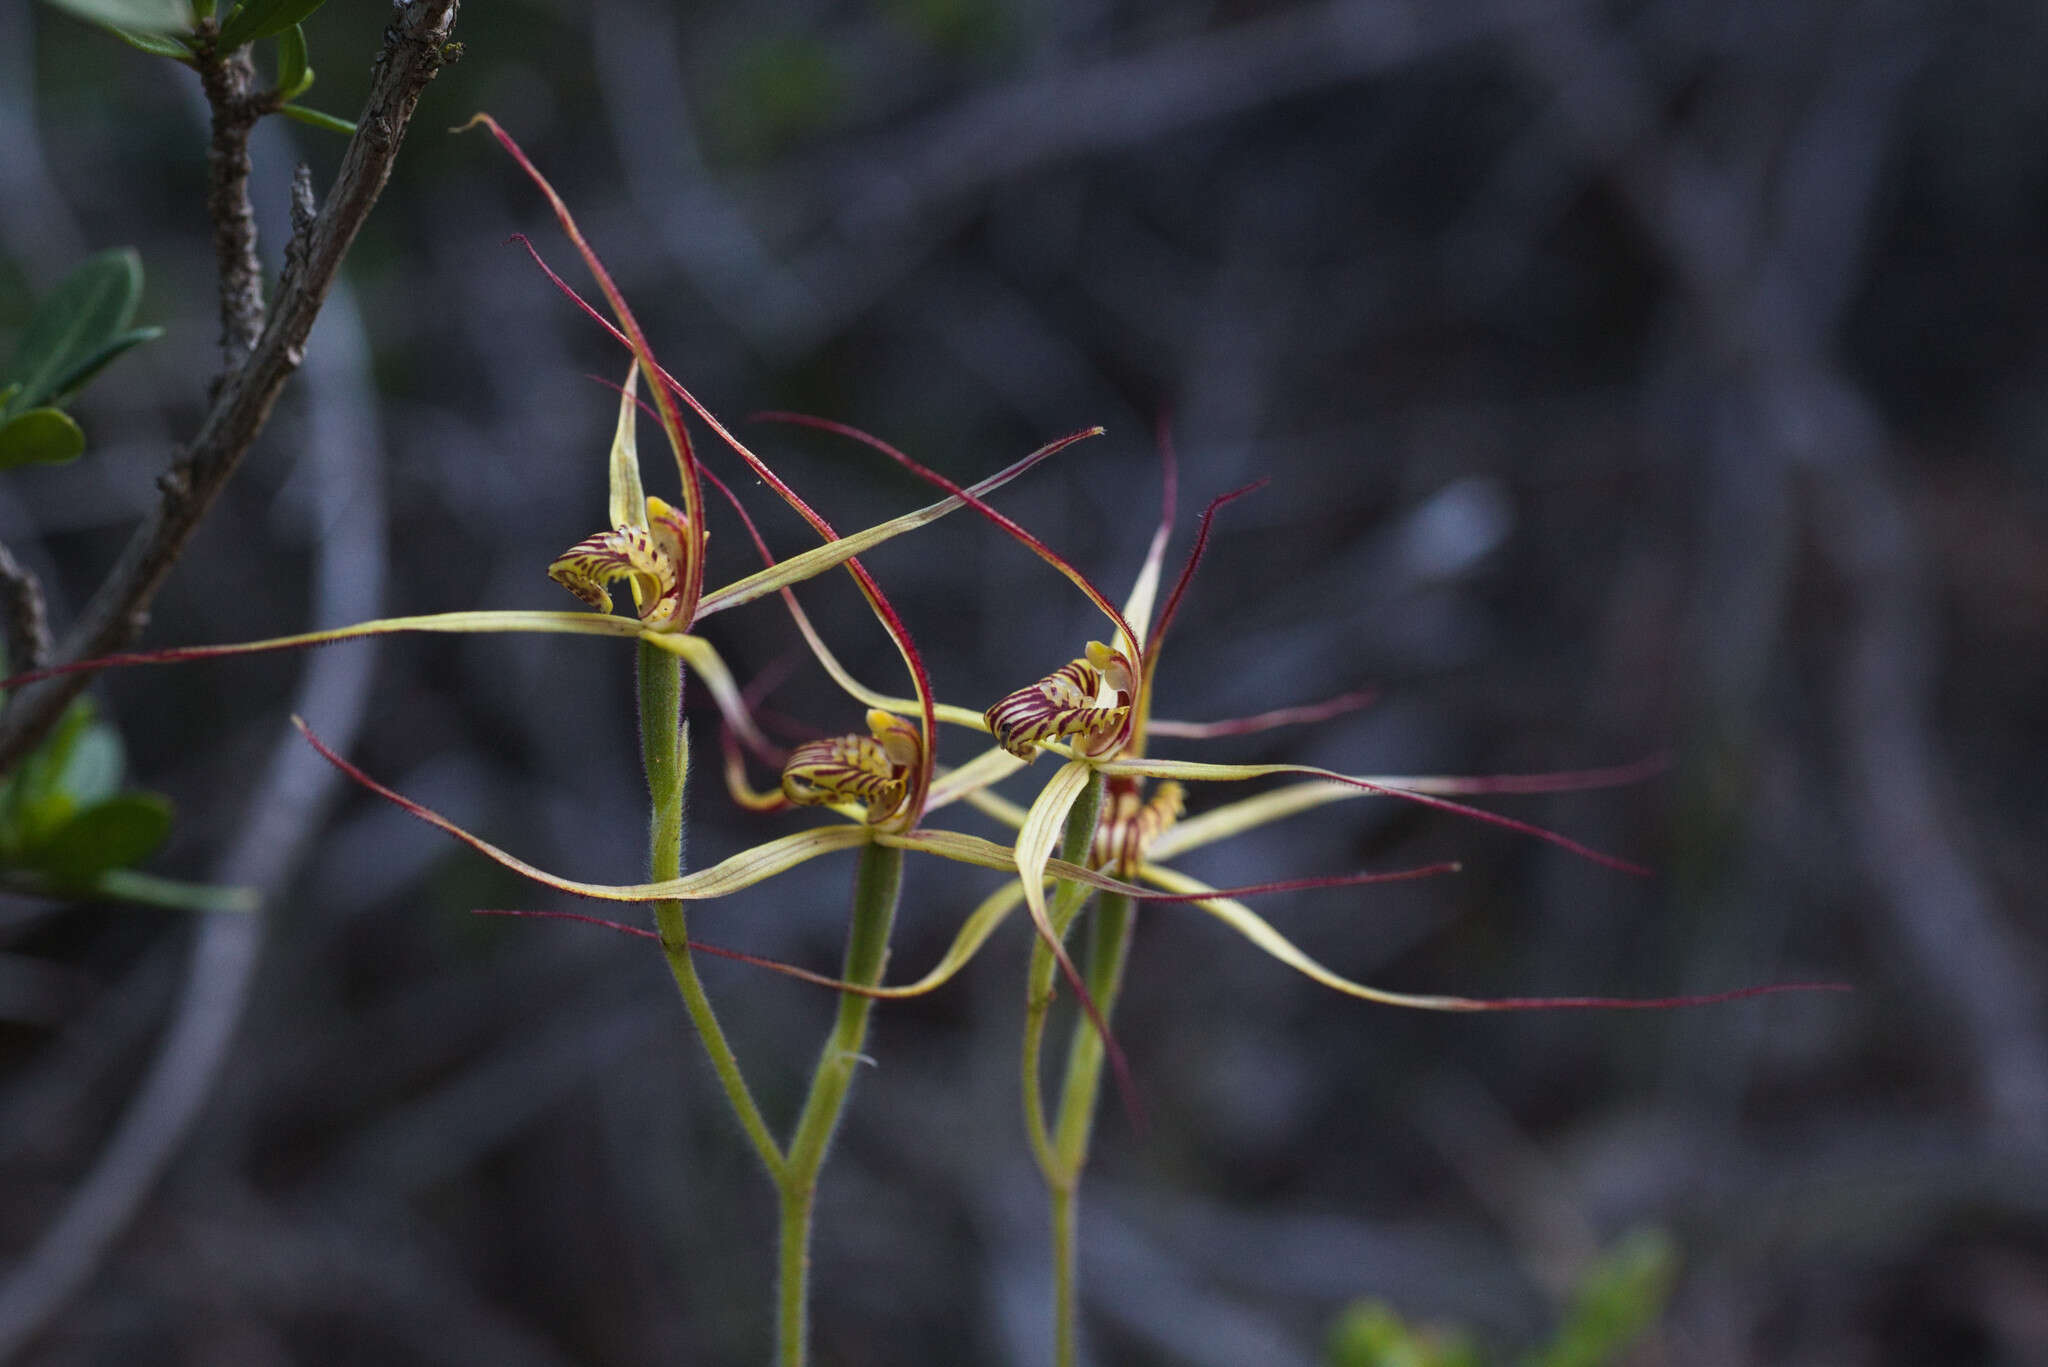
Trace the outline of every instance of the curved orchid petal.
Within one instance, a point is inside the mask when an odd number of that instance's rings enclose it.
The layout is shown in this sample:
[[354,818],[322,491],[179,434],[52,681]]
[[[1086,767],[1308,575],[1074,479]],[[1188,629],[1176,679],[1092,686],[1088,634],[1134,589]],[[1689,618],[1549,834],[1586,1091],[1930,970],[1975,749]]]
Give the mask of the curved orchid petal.
[[378,619],[349,626],[239,643],[179,647],[103,656],[25,673],[0,682],[0,689],[11,689],[57,675],[145,665],[192,662],[322,646],[355,639],[406,633],[449,634],[533,633],[594,636],[643,640],[679,656],[699,673],[728,723],[759,749],[771,752],[776,748],[759,732],[727,667],[709,642],[693,635],[647,630],[635,619],[583,611],[459,611],[455,612]]
[[[1220,889],[1208,888],[1194,895],[1158,891],[1138,886],[1090,868],[1048,857],[1040,884],[1064,880],[1153,904],[1187,903],[1201,897],[1244,897],[1295,891],[1401,882],[1460,872],[1463,866],[1453,860],[1388,872],[1304,876]],[[879,834],[878,842],[996,870],[1012,871],[1017,867],[1014,849],[981,838],[954,832],[921,829],[905,835]]]
[[1473,819],[1531,835],[1607,867],[1650,877],[1650,869],[1596,850],[1541,827],[1429,794],[1400,780],[1378,780],[1345,775],[1311,766],[1287,765],[1221,765],[1158,759],[1124,759],[1100,763],[1096,767],[1104,773],[1180,779],[1194,781],[1231,781],[1279,775],[1303,775],[1468,816]]
[[[1302,951],[1249,908],[1232,899],[1218,897],[1197,901],[1195,905],[1232,928],[1260,949],[1313,980],[1344,994],[1381,1004],[1439,1011],[1467,1011],[1488,1009],[1471,999],[1453,996],[1408,994],[1377,989],[1355,982],[1329,970]],[[1147,866],[1141,875],[1160,886],[1179,893],[1200,894],[1209,891],[1208,884],[1165,867]]]
[[886,999],[909,998],[929,993],[950,980],[966,965],[1023,898],[1023,889],[1020,883],[1013,881],[1003,885],[982,902],[963,924],[940,962],[922,977],[909,984],[873,989],[871,995]]
[[238,643],[179,647],[101,656],[17,675],[0,682],[0,688],[11,689],[59,675],[163,663],[178,663],[313,647],[359,638],[415,632],[453,634],[476,634],[502,632],[607,636],[628,639],[642,636],[642,626],[635,620],[575,611],[470,611],[386,618],[342,627]]
[[[769,567],[705,594],[698,611],[698,619],[741,604],[814,575],[893,537],[926,525],[967,506],[965,498],[955,495],[780,561],[767,554],[765,546],[760,547]],[[968,488],[967,493],[979,497],[996,491],[1089,433],[1077,433],[1047,444]]]
[[1153,858],[1165,861],[1183,853],[1294,814],[1334,802],[1378,795],[1382,787],[1432,795],[1505,793],[1522,794],[1578,791],[1635,783],[1668,767],[1668,757],[1656,756],[1632,764],[1591,770],[1476,777],[1407,776],[1370,778],[1371,789],[1319,780],[1284,787],[1224,805],[1180,822],[1164,833],[1150,851]]
[[[1022,826],[1023,810],[986,791],[988,787],[1024,767],[1024,762],[998,746],[985,751],[967,764],[941,774],[934,782],[931,799],[927,804],[928,811],[965,799],[1014,827]],[[1000,804],[1000,809],[987,806],[985,802]]]
[[[1022,885],[1012,880],[985,899],[965,921],[939,963],[924,976],[908,984],[892,986],[861,985],[784,962],[692,939],[686,942],[690,950],[747,964],[828,989],[884,1000],[904,999],[928,994],[957,976],[1022,898]],[[599,927],[636,938],[661,941],[656,931],[602,918],[566,912],[479,908],[474,915],[567,921]]]
[[[1000,871],[1021,874],[1019,849],[963,833],[922,828],[903,834],[878,834],[878,842]],[[1148,890],[1082,866],[1051,856],[1049,852],[1038,864],[1038,883],[1042,894],[1044,884],[1056,880],[1078,882],[1096,889],[1142,899],[1156,896]]]
[[1095,776],[1088,763],[1076,759],[1063,766],[1041,791],[1029,809],[1014,850],[1014,861],[1032,920],[1099,1036],[1120,1080],[1128,1090],[1128,1071],[1122,1055],[1083,980],[1051,922],[1044,889],[1046,871],[1071,809]]
[[962,799],[979,811],[1013,830],[1021,829],[1026,812],[1024,808],[982,787],[968,789],[961,794]]
[[1362,708],[1374,700],[1378,694],[1371,690],[1353,690],[1319,702],[1280,708],[1248,716],[1201,723],[1151,718],[1147,724],[1147,735],[1195,739],[1251,734],[1284,726],[1318,722]]
[[[762,592],[780,590],[789,614],[815,657],[843,691],[869,707],[909,716],[921,716],[921,702],[882,694],[855,679],[825,642],[785,582],[772,582],[791,565],[812,558],[821,570],[839,562],[841,551],[861,538],[891,528],[903,530],[922,525],[964,505],[960,498],[950,498],[848,538],[841,538],[786,561],[778,562],[744,507],[723,482],[707,470],[703,472],[729,500],[767,568],[705,598],[714,605],[700,610],[700,617],[756,596],[749,587],[760,583]],[[1076,434],[1042,446],[1019,461],[969,488],[975,495],[992,492],[1086,434]],[[979,712],[933,701],[934,719],[986,732],[988,727]],[[747,598],[737,596],[745,589]]]
[[[1607,1010],[1652,1010],[1709,1005],[1788,992],[1852,990],[1850,984],[1827,982],[1800,982],[1757,985],[1715,993],[1655,998],[1584,996],[1489,998],[1400,993],[1369,987],[1336,974],[1306,954],[1243,904],[1227,898],[1200,896],[1195,903],[1276,959],[1317,982],[1349,996],[1386,1005],[1456,1013],[1584,1009]],[[1166,868],[1146,867],[1143,876],[1161,886],[1193,896],[1209,891],[1200,881]]]
[[616,527],[638,521],[645,517],[646,497],[642,484],[637,447],[637,385],[640,366],[636,358],[630,365],[621,390],[621,403],[608,463],[608,508],[611,524]]
[[[1133,659],[1139,651],[1138,638],[1121,612],[1077,567],[1019,524],[941,474],[921,464],[890,443],[847,424],[797,413],[769,412],[754,415],[756,419],[810,427],[852,439],[884,454],[918,477],[967,500],[969,505],[1045,561],[1082,591],[1110,620]],[[1104,429],[1094,427],[1079,436],[1099,435]]]
[[1151,848],[1148,856],[1155,861],[1169,861],[1186,852],[1325,804],[1371,796],[1366,790],[1324,781],[1312,781],[1284,787],[1233,802],[1185,819],[1164,831]]
[[299,717],[292,721],[320,755],[359,785],[523,877],[558,890],[598,900],[634,902],[710,899],[739,891],[814,858],[867,843],[872,832],[859,825],[819,827],[769,841],[739,853],[711,867],[679,878],[643,884],[609,885],[565,878],[534,866],[462,828],[448,818],[384,786],[327,746]]
[[[823,640],[802,608],[792,602],[790,606],[793,619],[813,654],[840,688],[865,706],[905,716],[918,716],[920,709],[917,700],[886,695],[865,685],[851,674]],[[981,714],[960,706],[933,701],[934,717],[939,721],[987,733],[989,727]]]

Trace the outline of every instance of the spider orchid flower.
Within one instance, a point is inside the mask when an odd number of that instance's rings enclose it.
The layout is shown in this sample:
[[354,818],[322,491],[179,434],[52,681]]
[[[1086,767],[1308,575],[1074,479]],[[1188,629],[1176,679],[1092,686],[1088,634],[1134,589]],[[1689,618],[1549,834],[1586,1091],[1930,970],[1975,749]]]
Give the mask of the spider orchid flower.
[[[1075,865],[1052,858],[1069,811],[1098,774],[1105,788],[1087,868],[1122,885],[1081,878],[1095,889],[1122,892],[1135,883],[1174,895],[1145,900],[1193,903],[1281,962],[1334,991],[1384,1005],[1453,1012],[1547,1009],[1659,1009],[1701,1005],[1787,991],[1845,989],[1838,983],[1772,983],[1707,994],[1659,997],[1562,996],[1489,998],[1390,991],[1354,981],[1320,964],[1240,900],[1243,891],[1215,888],[1166,862],[1195,849],[1331,802],[1375,795],[1429,806],[1532,836],[1607,867],[1647,877],[1649,870],[1541,827],[1455,800],[1467,796],[1578,791],[1637,783],[1667,767],[1664,758],[1592,770],[1480,777],[1351,775],[1303,764],[1228,765],[1146,757],[1149,737],[1209,738],[1320,720],[1363,706],[1372,696],[1363,691],[1219,722],[1189,722],[1152,718],[1152,693],[1163,645],[1222,507],[1262,486],[1263,480],[1214,498],[1202,513],[1193,546],[1170,593],[1154,615],[1178,489],[1171,447],[1163,443],[1163,512],[1130,595],[1119,609],[1081,571],[1012,519],[887,443],[843,424],[801,415],[771,414],[766,417],[837,433],[872,446],[921,478],[953,492],[1076,585],[1107,618],[1113,640],[1089,642],[1082,655],[1047,677],[1003,697],[982,713],[939,703],[939,720],[991,735],[997,746],[935,781],[930,807],[962,799],[1017,831],[1010,862],[1042,938],[1055,940],[1045,899],[1048,878],[1072,879]],[[1233,782],[1270,777],[1308,780],[1220,806],[1184,821],[1185,783]],[[1066,759],[1026,809],[990,791],[991,786],[1031,762],[1042,749]],[[799,614],[806,640],[842,688],[873,709],[901,714],[914,704],[871,690],[848,673]],[[1257,885],[1257,891],[1351,885],[1456,872],[1454,863],[1384,873],[1310,877]]]
[[[856,578],[905,661],[917,697],[892,709],[876,707],[867,712],[867,732],[809,741],[788,752],[776,790],[761,792],[750,787],[730,721],[725,736],[728,785],[743,806],[765,810],[794,806],[825,806],[846,820],[768,840],[707,868],[677,878],[633,884],[603,884],[572,879],[538,868],[379,783],[338,755],[298,722],[315,749],[359,784],[528,880],[570,895],[611,902],[699,901],[723,897],[767,880],[811,859],[873,843],[926,853],[1013,875],[965,919],[938,964],[918,979],[898,986],[855,983],[691,939],[690,948],[743,961],[818,985],[874,998],[908,998],[933,991],[959,973],[1027,894],[1012,848],[972,835],[923,826],[928,811],[966,798],[1002,802],[979,791],[992,769],[988,757],[941,776],[933,762],[938,720],[966,721],[975,715],[933,701],[924,664],[905,627],[877,585],[857,569]],[[1193,894],[1138,884],[1098,868],[1047,857],[1039,881],[1065,881],[1146,901],[1181,902],[1291,890],[1301,887],[1392,881],[1450,871],[1454,866],[1276,882]],[[786,584],[780,591],[795,621],[829,671],[846,677]],[[723,482],[706,470],[704,474],[730,502],[763,559],[773,568],[774,557],[754,523]],[[635,936],[647,933],[636,927],[572,913],[492,910],[491,914],[552,917],[592,923]],[[1083,1010],[1092,1016],[1121,1075],[1122,1060],[1077,973],[1070,980]],[[1152,829],[1173,784],[1163,784],[1152,805],[1153,816],[1135,815],[1133,829]],[[994,751],[1006,774],[1017,766],[1006,753]],[[830,546],[831,526],[810,513]],[[751,716],[751,707],[743,696],[732,713]]]

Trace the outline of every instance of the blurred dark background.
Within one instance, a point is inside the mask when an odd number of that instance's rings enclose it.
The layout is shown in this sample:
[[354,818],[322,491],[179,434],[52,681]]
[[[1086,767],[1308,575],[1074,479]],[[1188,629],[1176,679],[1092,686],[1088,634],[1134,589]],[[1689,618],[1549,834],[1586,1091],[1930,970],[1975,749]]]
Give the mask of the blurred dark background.
[[[1470,1326],[1503,1357],[1540,1337],[1591,1251],[1645,1224],[1673,1235],[1684,1272],[1643,1365],[2048,1363],[2048,1024],[2041,995],[2048,719],[2048,32],[2032,3],[1267,3],[1163,6],[988,0],[520,3],[467,5],[461,62],[440,76],[277,418],[159,602],[149,643],[233,641],[389,613],[569,605],[545,564],[600,523],[619,354],[505,239],[524,230],[566,271],[574,262],[534,191],[487,137],[444,132],[479,108],[503,119],[574,206],[673,370],[727,420],[786,407],[856,422],[964,480],[1083,425],[1109,428],[1003,494],[1001,503],[1121,597],[1156,519],[1155,420],[1170,414],[1183,465],[1180,556],[1202,500],[1261,475],[1272,485],[1224,514],[1161,671],[1161,714],[1205,720],[1376,687],[1371,709],[1321,725],[1159,752],[1388,774],[1521,772],[1675,755],[1670,773],[1631,789],[1490,803],[1659,870],[1635,880],[1494,827],[1381,802],[1339,803],[1187,859],[1219,884],[1459,858],[1455,880],[1269,898],[1260,909],[1339,971],[1413,991],[1662,995],[1789,979],[1848,979],[1857,990],[1659,1014],[1420,1015],[1370,1007],[1317,988],[1185,906],[1145,910],[1119,1024],[1151,1121],[1139,1134],[1108,1104],[1083,1209],[1086,1320],[1098,1363],[1308,1364],[1354,1297]],[[301,656],[122,673],[97,686],[142,781],[180,804],[160,872],[271,885],[261,922],[12,901],[0,908],[0,1329],[25,1363],[744,1363],[767,1356],[773,1205],[648,945],[580,927],[474,919],[474,906],[566,907],[331,777],[288,730],[296,709],[375,774],[551,870],[626,882],[644,858],[629,650],[583,639],[406,637]],[[45,579],[61,629],[141,515],[216,366],[201,104],[190,76],[38,5],[0,5],[0,325],[93,249],[138,246],[164,340],[119,363],[78,409],[94,447],[76,468],[15,472],[0,487],[0,538]],[[821,1364],[1046,1361],[1044,1203],[1014,1100],[1026,933],[1015,923],[943,993],[884,1009],[825,1185],[815,1258]],[[1103,633],[1078,593],[964,515],[871,555],[949,699],[983,706]],[[852,866],[839,857],[692,913],[697,935],[826,970],[836,964]],[[765,1105],[786,1117],[826,1026],[829,998],[754,968],[705,968]],[[925,490],[855,445],[755,424],[739,430],[844,529],[926,501]],[[859,724],[770,602],[706,624],[742,677],[795,663],[770,705],[824,732]],[[318,108],[353,114],[387,16],[369,0],[334,0],[309,23]],[[912,861],[895,972],[922,971],[996,875]],[[694,866],[803,822],[738,813],[715,781],[715,717],[695,694]],[[257,138],[258,195],[274,266],[295,161],[326,183],[342,139],[270,120]],[[901,670],[841,575],[802,594],[857,671],[895,689]],[[750,478],[737,484],[784,554],[814,540]],[[713,582],[752,568],[738,525],[716,509]],[[674,492],[649,429],[650,489]]]

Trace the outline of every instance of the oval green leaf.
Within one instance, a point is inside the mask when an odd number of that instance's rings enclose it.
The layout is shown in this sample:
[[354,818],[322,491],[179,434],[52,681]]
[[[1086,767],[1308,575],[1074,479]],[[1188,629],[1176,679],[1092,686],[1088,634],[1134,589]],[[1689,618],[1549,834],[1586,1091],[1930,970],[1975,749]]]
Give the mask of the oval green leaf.
[[300,23],[323,5],[326,0],[245,0],[222,25],[217,46],[224,52],[257,39],[276,35]]
[[5,782],[4,802],[0,802],[0,843],[17,852],[37,848],[72,817],[78,806],[63,787],[63,778],[85,736],[95,727],[95,708],[89,696],[75,699],[45,741],[27,756]]
[[101,24],[101,28],[126,44],[148,54],[179,61],[189,65],[194,65],[193,50],[177,37],[160,35],[109,24]]
[[350,136],[356,132],[356,125],[351,121],[294,104],[282,105],[279,112],[291,119],[318,128]]
[[84,433],[71,418],[60,410],[48,407],[29,409],[0,426],[0,470],[30,464],[62,464],[77,458],[85,448]]
[[165,328],[153,325],[127,331],[111,339],[95,353],[89,356],[57,383],[56,400],[62,402],[77,392],[101,370],[126,351],[145,342],[156,340],[165,334]]
[[143,271],[139,256],[131,247],[99,252],[71,272],[39,305],[17,343],[15,356],[2,379],[20,384],[11,404],[13,412],[34,408],[58,392],[66,378],[75,375],[127,331],[142,291]]
[[28,862],[61,886],[75,887],[90,883],[106,871],[134,865],[154,851],[169,834],[172,812],[170,801],[159,794],[138,791],[121,794],[77,813],[40,848],[28,853]]
[[48,0],[53,6],[95,24],[126,29],[142,34],[170,34],[188,32],[193,28],[193,14],[186,0]]
[[104,898],[173,911],[240,913],[245,914],[259,911],[262,899],[257,887],[198,884],[138,872],[128,869],[108,869],[82,891]]
[[93,806],[118,794],[125,771],[125,750],[118,733],[112,726],[95,721],[83,729],[63,757],[61,766],[54,779],[54,786],[81,809]]
[[313,73],[309,65],[309,54],[302,26],[295,24],[278,35],[277,68],[277,93],[282,99],[289,100],[303,93],[313,83]]

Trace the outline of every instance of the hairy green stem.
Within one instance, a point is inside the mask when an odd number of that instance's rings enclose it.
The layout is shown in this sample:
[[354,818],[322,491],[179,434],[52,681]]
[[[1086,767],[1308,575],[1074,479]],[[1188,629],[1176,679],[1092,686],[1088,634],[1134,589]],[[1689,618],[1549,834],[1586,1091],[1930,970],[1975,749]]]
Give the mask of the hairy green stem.
[[[642,641],[638,647],[639,702],[643,758],[652,808],[650,874],[655,882],[681,876],[685,827],[685,792],[689,756],[687,731],[682,719],[683,669],[679,657]],[[655,920],[673,978],[719,1080],[741,1126],[774,1181],[781,1184],[786,1163],[754,1099],[697,974],[689,948],[685,908],[680,900],[653,903]]]
[[[819,1174],[844,1108],[865,1040],[873,998],[842,991],[834,1026],[821,1052],[808,1095],[788,1147],[778,1183],[781,1200],[777,1361],[783,1367],[800,1367],[806,1356],[810,1234]],[[872,842],[862,848],[843,969],[846,981],[868,986],[880,985],[888,955],[888,943],[901,885],[902,850]]]

